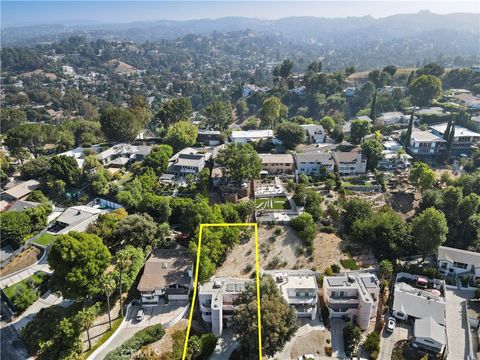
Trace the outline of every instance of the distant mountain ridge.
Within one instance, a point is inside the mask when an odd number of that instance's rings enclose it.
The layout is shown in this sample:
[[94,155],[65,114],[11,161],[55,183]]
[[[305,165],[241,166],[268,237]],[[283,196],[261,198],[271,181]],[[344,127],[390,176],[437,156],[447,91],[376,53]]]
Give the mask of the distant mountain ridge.
[[437,31],[441,32],[452,31],[457,34],[460,41],[465,35],[468,40],[476,36],[478,41],[473,46],[479,47],[480,39],[479,29],[480,15],[467,13],[454,13],[446,15],[439,15],[426,11],[422,11],[414,14],[400,14],[377,19],[369,16],[361,17],[333,18],[305,17],[289,17],[276,20],[263,20],[254,18],[236,17],[227,17],[216,19],[203,19],[182,21],[164,20],[116,24],[54,25],[37,25],[22,27],[9,27],[1,30],[2,42],[4,46],[19,45],[34,45],[38,43],[57,41],[72,35],[81,35],[91,39],[101,38],[106,39],[131,40],[136,42],[157,41],[164,39],[174,39],[190,34],[209,34],[215,32],[229,32],[249,29],[258,33],[272,33],[281,35],[288,39],[319,42],[330,41],[347,36],[351,36],[362,41],[383,40],[391,40],[397,38],[418,36]]

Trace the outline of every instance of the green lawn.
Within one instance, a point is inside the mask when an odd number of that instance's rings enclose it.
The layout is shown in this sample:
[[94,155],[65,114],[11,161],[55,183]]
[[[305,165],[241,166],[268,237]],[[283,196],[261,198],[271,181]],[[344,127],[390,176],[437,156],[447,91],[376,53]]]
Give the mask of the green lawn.
[[40,236],[40,237],[33,241],[35,243],[41,245],[46,246],[56,238],[56,235],[54,235],[49,233],[45,233]]
[[290,207],[289,203],[287,198],[283,196],[284,197],[263,198],[259,198],[255,199],[255,203],[257,211],[258,210],[264,209],[271,210],[282,210],[289,209]]
[[17,290],[26,286],[31,282],[33,282],[34,286],[34,287],[38,287],[49,275],[43,272],[38,272],[33,275],[11,286],[4,288],[3,290],[6,296],[12,301],[14,295]]

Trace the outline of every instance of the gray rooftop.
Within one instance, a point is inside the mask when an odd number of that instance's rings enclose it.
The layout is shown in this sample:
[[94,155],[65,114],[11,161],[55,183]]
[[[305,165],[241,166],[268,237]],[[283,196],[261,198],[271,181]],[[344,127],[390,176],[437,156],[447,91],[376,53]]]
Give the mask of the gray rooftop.
[[446,333],[445,327],[437,323],[430,315],[426,317],[421,319],[417,319],[414,324],[414,337],[429,338],[434,340],[443,345],[446,345]]

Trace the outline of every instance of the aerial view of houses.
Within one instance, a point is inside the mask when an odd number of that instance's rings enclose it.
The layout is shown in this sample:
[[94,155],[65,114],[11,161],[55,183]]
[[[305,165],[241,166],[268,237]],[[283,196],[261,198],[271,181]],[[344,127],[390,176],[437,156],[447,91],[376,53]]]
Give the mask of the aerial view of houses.
[[351,2],[118,1],[98,2],[2,1],[0,101],[0,358],[7,360],[151,360],[301,360],[324,359],[422,360],[480,360],[480,45],[478,3],[445,1],[372,3],[363,0]]

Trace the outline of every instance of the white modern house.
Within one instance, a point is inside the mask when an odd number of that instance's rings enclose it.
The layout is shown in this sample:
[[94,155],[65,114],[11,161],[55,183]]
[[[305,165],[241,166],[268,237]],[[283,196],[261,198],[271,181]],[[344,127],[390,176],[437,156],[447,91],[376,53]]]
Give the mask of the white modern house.
[[294,155],[295,159],[296,171],[297,174],[303,174],[316,176],[320,175],[323,167],[327,172],[333,172],[335,163],[333,159],[331,154],[327,153],[319,152],[311,152],[309,153],[297,153]]
[[445,149],[446,143],[442,136],[436,135],[428,131],[423,131],[416,128],[412,130],[410,141],[407,148],[411,155],[430,156],[437,156],[442,154]]
[[[459,125],[454,125],[454,134],[452,146],[452,150],[464,151],[468,152],[475,148],[479,144],[480,140],[480,133],[475,132]],[[435,135],[439,136],[443,138],[449,123],[443,123],[439,124],[430,126],[431,132]]]
[[297,317],[306,317],[315,320],[317,313],[317,295],[318,289],[315,272],[307,270],[276,270],[274,271],[263,271],[263,274],[270,275],[275,281],[287,303],[294,308]]
[[301,125],[301,126],[306,132],[308,143],[324,143],[326,140],[326,136],[327,138],[326,132],[323,127],[324,126],[313,124],[304,124],[306,125]]
[[135,161],[142,160],[151,152],[152,147],[150,146],[139,145],[139,146],[123,143],[117,144],[103,151],[98,154],[99,161],[105,166],[112,165],[124,165],[131,161]]
[[438,249],[437,261],[437,265],[440,272],[445,275],[451,275],[455,276],[459,275],[470,274],[475,278],[480,278],[480,253],[476,252],[453,248],[444,246],[440,246]]
[[267,140],[274,139],[274,134],[273,130],[247,130],[245,131],[240,130],[236,131],[232,131],[230,138],[233,143],[246,144],[244,143],[255,142],[261,140]]
[[380,169],[387,170],[403,169],[408,168],[411,164],[412,157],[408,154],[403,151],[403,146],[397,142],[389,140],[391,141],[385,141],[382,143],[384,147],[382,154],[382,159],[379,161],[378,166]]
[[204,283],[198,286],[198,300],[201,314],[203,321],[211,324],[211,330],[216,336],[220,336],[225,328],[230,326],[233,315],[234,307],[233,302],[238,298],[239,294],[245,290],[245,284],[250,280],[225,277],[215,277]]
[[375,274],[367,273],[346,273],[348,274],[337,276],[325,276],[323,283],[323,298],[329,312],[331,318],[348,316],[351,319],[355,320],[362,329],[367,329],[369,322],[376,316],[380,289],[379,285],[379,281]]
[[192,287],[192,263],[190,255],[187,249],[179,246],[180,247],[169,249],[154,249],[145,264],[143,273],[137,288],[141,295],[141,300],[143,305],[157,305],[161,303],[161,300],[188,300],[189,294]]

